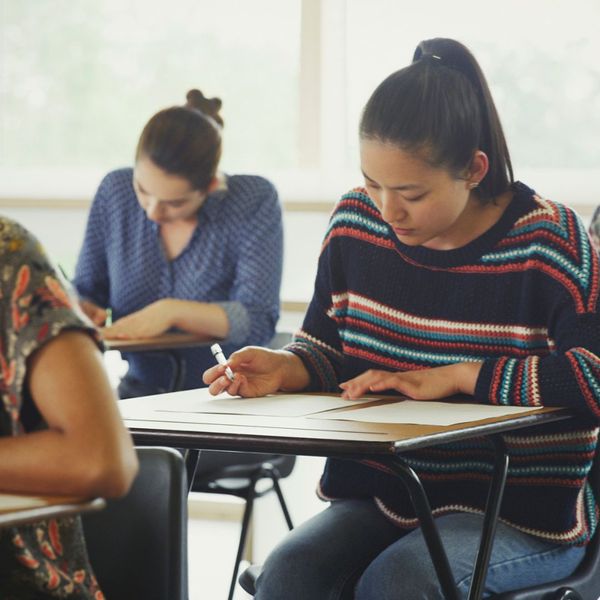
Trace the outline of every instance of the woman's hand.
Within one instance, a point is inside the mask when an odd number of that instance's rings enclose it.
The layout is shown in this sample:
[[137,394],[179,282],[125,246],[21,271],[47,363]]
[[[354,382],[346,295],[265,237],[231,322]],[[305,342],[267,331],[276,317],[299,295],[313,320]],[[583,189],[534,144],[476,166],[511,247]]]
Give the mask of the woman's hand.
[[79,305],[81,309],[84,313],[97,327],[101,327],[106,321],[107,315],[107,311],[94,303],[86,300],[80,300]]
[[225,374],[226,365],[217,365],[206,370],[203,375],[203,380],[209,387],[209,393],[217,395],[225,391],[231,395],[240,395],[244,397],[251,397],[262,396],[279,391],[298,391],[308,386],[310,380],[309,375],[300,359],[291,352],[249,346],[231,354],[227,364],[234,373],[234,382],[230,381]]
[[174,319],[168,299],[164,299],[152,303],[140,310],[124,317],[116,321],[110,326],[103,329],[102,334],[105,339],[121,339],[150,338],[162,334],[171,328]]
[[368,393],[395,390],[415,400],[436,400],[459,394],[473,395],[477,379],[482,363],[477,361],[470,363],[459,363],[428,369],[400,372],[391,372],[380,370],[370,370],[339,385],[344,390],[341,397],[353,399]]

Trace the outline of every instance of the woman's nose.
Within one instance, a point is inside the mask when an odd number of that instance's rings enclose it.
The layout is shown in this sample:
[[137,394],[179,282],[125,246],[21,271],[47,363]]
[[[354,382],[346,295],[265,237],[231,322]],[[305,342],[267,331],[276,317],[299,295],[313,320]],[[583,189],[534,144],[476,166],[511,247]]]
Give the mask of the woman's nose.
[[160,215],[161,210],[160,207],[160,203],[156,199],[150,198],[146,205],[145,211],[148,218],[152,220],[157,219]]
[[393,194],[382,192],[381,199],[381,211],[382,217],[386,222],[391,223],[401,221],[406,217],[406,212],[397,198],[395,198]]

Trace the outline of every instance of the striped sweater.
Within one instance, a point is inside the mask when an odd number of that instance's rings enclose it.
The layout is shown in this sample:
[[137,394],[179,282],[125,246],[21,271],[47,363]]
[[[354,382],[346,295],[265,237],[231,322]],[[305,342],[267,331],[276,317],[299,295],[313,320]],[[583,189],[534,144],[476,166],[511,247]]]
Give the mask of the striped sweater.
[[[511,457],[501,519],[536,536],[568,544],[586,544],[597,525],[598,508],[587,477],[597,445],[600,412],[600,317],[598,313],[599,262],[580,219],[569,208],[541,198],[522,183],[515,183],[513,200],[497,223],[484,234],[460,249],[441,251],[401,244],[363,188],[344,195],[333,213],[320,256],[314,295],[302,327],[288,349],[297,354],[311,373],[311,390],[338,391],[338,384],[371,368],[404,371],[467,361],[483,361],[473,400],[482,403],[524,406],[567,406],[575,409],[576,418],[517,431],[503,437]],[[480,438],[406,453],[405,457],[421,478],[435,515],[458,511],[482,512],[493,467],[493,451],[488,441]],[[322,498],[373,497],[384,513],[402,528],[413,528],[418,524],[402,483],[389,473],[384,462],[361,462],[329,459],[319,485]]]

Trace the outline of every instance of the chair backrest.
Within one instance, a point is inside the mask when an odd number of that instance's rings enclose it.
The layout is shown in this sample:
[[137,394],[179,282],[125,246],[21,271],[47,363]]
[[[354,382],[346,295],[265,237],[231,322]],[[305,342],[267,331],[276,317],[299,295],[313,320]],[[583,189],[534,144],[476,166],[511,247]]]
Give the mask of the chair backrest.
[[108,501],[106,510],[82,516],[86,542],[91,563],[106,598],[110,600],[130,600],[140,598],[151,600],[187,600],[187,488],[184,464],[181,455],[173,449],[145,447],[136,449],[140,464],[140,470],[128,495],[123,498]]

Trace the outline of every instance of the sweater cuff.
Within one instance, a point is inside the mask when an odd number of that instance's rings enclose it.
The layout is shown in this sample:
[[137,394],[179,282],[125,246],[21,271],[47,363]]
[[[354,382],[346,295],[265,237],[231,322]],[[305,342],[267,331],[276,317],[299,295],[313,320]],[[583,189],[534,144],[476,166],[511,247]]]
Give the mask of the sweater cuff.
[[226,339],[221,343],[243,346],[249,337],[251,329],[250,317],[247,309],[241,302],[235,301],[226,301],[222,302],[215,302],[215,304],[221,307],[226,313],[229,325],[229,333]]
[[490,391],[491,383],[496,361],[492,359],[489,359],[484,361],[480,370],[475,389],[474,398],[478,403],[485,404],[498,404],[490,396]]
[[339,387],[336,375],[330,363],[324,355],[313,346],[300,342],[294,342],[284,347],[284,350],[289,351],[298,356],[302,361],[310,376],[310,385],[303,391],[314,392],[326,392],[339,393]]

